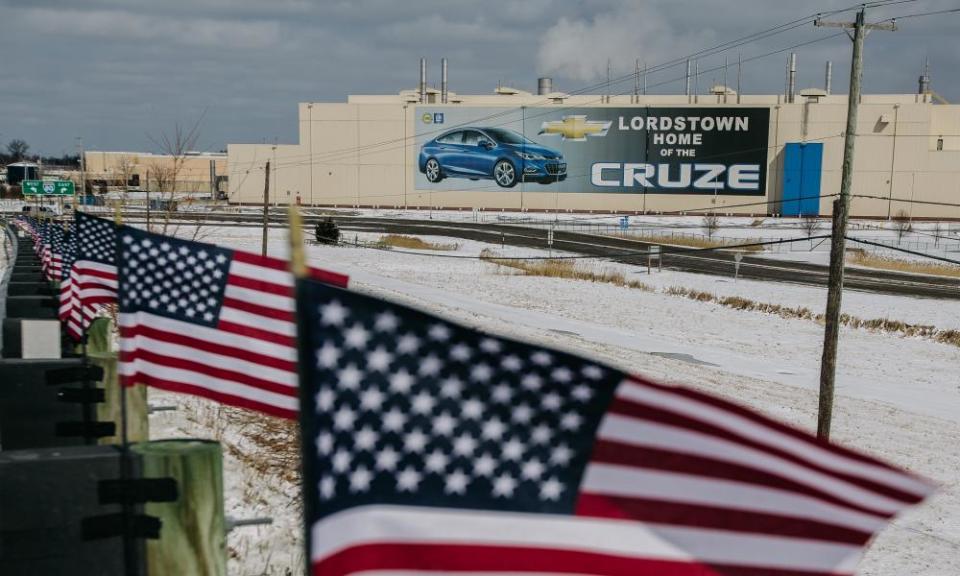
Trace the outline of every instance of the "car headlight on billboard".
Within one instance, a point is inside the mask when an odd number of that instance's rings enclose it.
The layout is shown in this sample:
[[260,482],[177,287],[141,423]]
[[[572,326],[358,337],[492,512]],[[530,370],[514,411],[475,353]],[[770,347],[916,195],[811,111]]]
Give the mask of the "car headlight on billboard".
[[531,161],[538,160],[544,160],[547,159],[543,156],[535,153],[525,152],[518,152],[518,154],[522,159]]

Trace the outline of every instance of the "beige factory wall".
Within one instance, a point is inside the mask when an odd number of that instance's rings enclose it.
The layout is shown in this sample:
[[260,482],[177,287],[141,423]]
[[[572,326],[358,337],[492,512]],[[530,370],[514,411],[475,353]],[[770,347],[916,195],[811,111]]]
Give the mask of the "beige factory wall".
[[[281,202],[299,195],[303,203],[342,206],[479,208],[483,209],[674,212],[708,208],[731,213],[778,213],[783,177],[783,148],[787,142],[823,142],[824,148],[821,194],[833,194],[839,192],[846,114],[846,96],[823,97],[820,102],[785,104],[779,96],[742,96],[740,106],[771,106],[768,157],[768,196],[720,196],[715,199],[708,195],[552,193],[538,191],[539,184],[524,183],[509,191],[416,191],[414,187],[418,142],[414,142],[416,103],[402,104],[396,96],[352,97],[347,104],[300,104],[300,145],[230,145],[230,200],[262,203],[263,169],[256,178],[245,173],[249,166],[277,156],[276,182],[270,185],[282,193],[274,198]],[[960,204],[960,106],[931,105],[923,96],[907,95],[865,96],[859,111],[853,195],[877,197],[853,199],[853,215],[883,217],[903,210],[915,217],[960,217],[960,209],[901,202],[897,199]],[[462,96],[468,105],[542,104],[540,96]],[[646,96],[643,105],[685,106],[684,96]],[[598,97],[581,96],[569,99],[563,105],[597,105]],[[724,96],[700,96],[699,106],[714,105]],[[833,197],[821,200],[821,214],[830,215]],[[630,105],[630,96],[612,97],[610,105]],[[943,150],[936,149],[939,136],[944,138]],[[737,96],[728,96],[731,108]]]
[[[166,175],[164,179],[168,180],[175,166],[174,157],[169,155],[149,154],[131,152],[84,151],[84,160],[87,180],[106,180],[120,185],[125,173],[130,176],[139,175],[141,189],[157,190],[155,173],[160,170]],[[210,160],[215,162],[215,175],[222,176],[227,174],[228,156],[197,155],[181,157],[177,163],[176,192],[210,192]]]

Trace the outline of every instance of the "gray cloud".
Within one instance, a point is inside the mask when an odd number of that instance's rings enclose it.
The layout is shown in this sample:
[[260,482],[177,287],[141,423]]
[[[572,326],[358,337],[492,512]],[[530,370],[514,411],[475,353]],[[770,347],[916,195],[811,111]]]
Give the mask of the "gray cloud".
[[[735,3],[712,0],[580,0],[487,0],[480,2],[365,0],[310,1],[304,0],[38,0],[22,1],[0,0],[4,24],[0,39],[0,53],[5,54],[5,81],[0,84],[0,142],[19,136],[46,154],[73,150],[76,135],[89,147],[153,150],[149,135],[171,130],[174,123],[190,124],[203,114],[201,147],[220,150],[228,142],[296,141],[297,101],[343,101],[350,93],[393,93],[416,86],[418,57],[430,58],[430,82],[437,82],[440,56],[450,58],[451,89],[464,93],[488,93],[500,82],[533,90],[537,74],[553,74],[557,88],[569,92],[604,79],[608,57],[616,77],[632,72],[635,57],[653,64],[809,14],[848,6],[839,0],[798,3],[785,0],[741,0]],[[867,41],[865,89],[876,92],[913,92],[922,59],[929,55],[934,68],[934,87],[949,99],[960,100],[960,82],[950,71],[960,69],[960,50],[955,40],[960,15],[904,20],[898,33],[873,33]],[[801,86],[820,85],[824,60],[835,62],[835,87],[845,86],[851,46],[846,38],[836,38],[799,48]],[[744,90],[752,92],[782,91],[785,53],[749,63],[744,68]],[[828,36],[832,31],[807,26],[741,47],[744,58]],[[922,0],[873,11],[871,19],[956,6],[956,0]],[[676,92],[682,89],[682,66],[650,75],[651,92]],[[723,77],[723,54],[701,59],[701,91]],[[632,91],[632,79],[614,86],[612,92]]]
[[122,40],[145,42],[168,42],[181,45],[199,47],[210,46],[242,49],[251,48],[267,48],[277,43],[280,37],[280,28],[277,22],[249,22],[203,18],[181,21],[175,18],[116,10],[60,10],[49,8],[27,9],[20,17],[21,23],[46,37],[55,37],[57,42],[70,42],[73,35],[113,41]]

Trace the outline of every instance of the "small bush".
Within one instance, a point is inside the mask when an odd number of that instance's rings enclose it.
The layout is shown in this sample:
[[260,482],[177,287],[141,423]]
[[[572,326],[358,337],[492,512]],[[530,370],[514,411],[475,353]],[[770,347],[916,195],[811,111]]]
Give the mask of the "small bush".
[[861,248],[847,250],[847,261],[852,264],[871,268],[920,274],[954,277],[960,277],[960,266],[945,264],[937,264],[896,259],[870,254]]
[[586,268],[571,260],[550,259],[544,260],[523,260],[502,258],[489,249],[484,249],[481,253],[480,258],[493,264],[520,271],[525,275],[580,280],[612,284],[618,286],[638,289],[650,292],[654,290],[647,285],[637,280],[628,280],[622,272],[614,270],[604,270],[598,273]]
[[458,244],[445,244],[426,241],[418,237],[403,235],[395,235],[391,234],[382,237],[375,245],[380,248],[401,248],[423,250],[449,251],[458,250]]
[[897,234],[898,245],[900,243],[904,235],[912,231],[912,218],[906,211],[901,209],[896,214],[893,219],[893,224]]
[[318,221],[315,225],[315,238],[318,243],[335,245],[339,243],[340,237],[340,232],[339,228],[332,218],[328,217],[321,221]]
[[[799,306],[794,308],[777,304],[757,302],[738,296],[721,297],[714,294],[678,286],[671,286],[664,290],[666,294],[703,302],[715,303],[728,308],[772,314],[787,319],[801,319],[810,320],[823,324],[824,314],[815,313],[808,308]],[[896,334],[905,337],[919,337],[950,345],[960,346],[960,329],[941,330],[929,325],[911,324],[886,318],[872,319],[863,319],[847,314],[840,314],[840,324],[849,327]]]
[[808,237],[813,236],[816,231],[820,228],[821,224],[819,218],[815,216],[808,215],[804,216],[801,222],[801,227],[804,231]]

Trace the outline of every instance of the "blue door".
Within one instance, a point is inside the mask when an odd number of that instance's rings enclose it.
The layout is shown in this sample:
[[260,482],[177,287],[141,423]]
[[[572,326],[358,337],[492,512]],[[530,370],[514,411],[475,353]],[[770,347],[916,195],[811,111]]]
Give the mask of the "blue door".
[[782,193],[782,208],[780,212],[784,216],[819,216],[823,143],[789,143],[785,145],[784,156],[784,177]]

